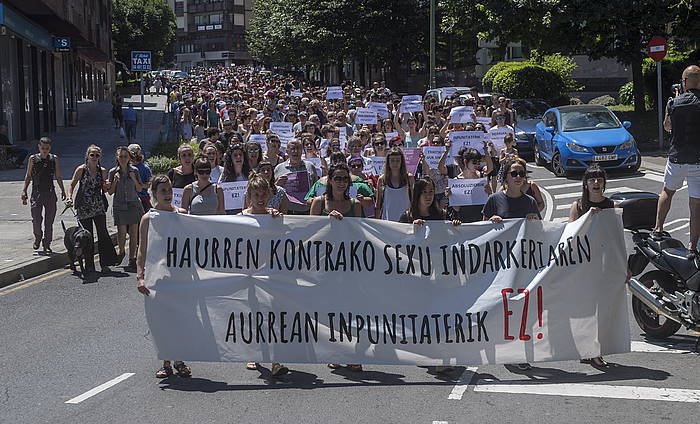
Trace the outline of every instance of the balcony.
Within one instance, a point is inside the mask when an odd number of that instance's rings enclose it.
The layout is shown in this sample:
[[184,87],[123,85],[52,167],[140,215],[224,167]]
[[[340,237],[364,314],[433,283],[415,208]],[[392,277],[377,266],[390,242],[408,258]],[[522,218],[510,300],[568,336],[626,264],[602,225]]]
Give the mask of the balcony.
[[214,12],[225,11],[230,9],[232,2],[228,1],[215,1],[208,3],[196,3],[192,1],[189,1],[187,7],[187,12],[191,13]]

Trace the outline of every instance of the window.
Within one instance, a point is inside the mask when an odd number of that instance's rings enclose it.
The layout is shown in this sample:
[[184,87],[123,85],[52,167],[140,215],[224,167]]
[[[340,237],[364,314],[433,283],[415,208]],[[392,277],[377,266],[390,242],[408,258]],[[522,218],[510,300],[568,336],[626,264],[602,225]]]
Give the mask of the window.
[[209,23],[212,24],[219,24],[223,23],[223,14],[219,13],[220,14],[215,14],[209,15]]
[[195,15],[194,18],[194,23],[197,25],[204,25],[208,23],[208,15]]
[[239,26],[244,26],[245,24],[245,15],[243,14],[237,14],[237,13],[233,15],[234,20],[233,21],[234,25]]

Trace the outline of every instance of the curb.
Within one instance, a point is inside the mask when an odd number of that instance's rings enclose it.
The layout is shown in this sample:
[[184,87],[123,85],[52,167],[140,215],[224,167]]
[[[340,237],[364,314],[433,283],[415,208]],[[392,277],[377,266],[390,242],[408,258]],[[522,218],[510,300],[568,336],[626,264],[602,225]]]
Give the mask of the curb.
[[[69,264],[69,258],[67,252],[59,252],[51,256],[43,256],[29,262],[12,267],[0,273],[0,289],[19,282],[24,281],[57,269],[64,268]],[[110,236],[114,245],[116,246],[117,232],[112,232]]]

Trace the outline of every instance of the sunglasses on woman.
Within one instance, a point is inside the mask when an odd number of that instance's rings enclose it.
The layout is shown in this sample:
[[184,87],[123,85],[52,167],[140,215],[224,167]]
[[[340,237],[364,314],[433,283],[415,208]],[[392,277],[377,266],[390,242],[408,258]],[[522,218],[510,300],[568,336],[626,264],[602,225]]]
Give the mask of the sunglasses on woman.
[[343,176],[335,176],[334,178],[333,176],[333,181],[337,183],[346,182],[350,181],[349,180],[349,177]]
[[385,146],[386,144],[386,142],[376,142],[372,144],[375,146]]
[[260,151],[260,149],[249,149],[248,152],[251,153],[259,153]]
[[97,153],[91,153],[90,152],[89,157],[97,158],[101,157],[101,154]]
[[519,177],[523,178],[527,175],[526,171],[511,171],[510,173],[511,177]]
[[356,164],[351,164],[349,167],[353,169],[361,169],[363,168],[363,164],[358,163]]
[[196,170],[197,174],[202,175],[212,174],[211,173],[211,169],[209,168],[201,168]]

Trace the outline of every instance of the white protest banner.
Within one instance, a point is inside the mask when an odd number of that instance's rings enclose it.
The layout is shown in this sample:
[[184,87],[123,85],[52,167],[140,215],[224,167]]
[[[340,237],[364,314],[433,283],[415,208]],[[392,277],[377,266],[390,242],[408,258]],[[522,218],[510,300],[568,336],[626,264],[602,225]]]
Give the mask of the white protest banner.
[[457,91],[457,88],[455,87],[444,87],[446,88],[442,88],[443,99],[449,98],[453,96]]
[[304,158],[304,160],[305,160],[312,163],[316,169],[319,178],[322,174],[321,159],[322,158],[319,157],[315,158]]
[[302,92],[298,90],[294,90],[296,91],[291,91],[291,97],[302,97]]
[[452,206],[460,206],[483,205],[487,202],[488,196],[485,190],[485,187],[487,183],[487,178],[472,179],[450,178],[448,181],[448,186],[451,190],[451,194],[449,197],[449,204]]
[[431,169],[437,169],[439,165],[440,159],[446,150],[446,146],[427,146],[422,148],[423,153],[426,161]]
[[490,129],[488,133],[489,137],[489,140],[493,143],[496,150],[500,152],[501,149],[505,148],[505,144],[504,139],[505,135],[510,133],[514,134],[513,128],[508,126],[501,127],[494,127]]
[[293,124],[290,122],[270,122],[269,126],[271,131],[278,135],[284,134],[288,134],[293,135]]
[[476,123],[481,123],[487,131],[491,128],[491,118],[489,117],[478,117],[477,115],[476,119]]
[[417,168],[420,162],[421,148],[403,148],[402,150],[404,155],[407,171],[415,175],[417,171]]
[[342,89],[342,87],[338,86],[331,86],[327,88],[326,100],[327,98],[328,100],[335,99],[341,99],[344,97]]
[[468,123],[473,122],[473,107],[469,106],[459,106],[451,109],[450,114],[450,123]]
[[223,191],[226,210],[230,210],[243,209],[244,204],[244,200],[248,182],[246,181],[235,182],[221,183],[220,185]]
[[347,136],[348,138],[347,132],[347,128],[343,127],[339,127],[339,131],[340,151],[344,151],[347,145]]
[[386,162],[386,157],[372,156],[368,158],[371,159],[371,163],[374,171],[373,175],[382,175],[384,171],[384,167]]
[[404,113],[421,112],[425,109],[422,103],[422,96],[418,95],[407,95],[402,97],[400,105],[400,113]]
[[363,170],[363,174],[368,175],[381,175],[376,172],[375,167],[373,163],[365,163],[364,166]]
[[399,133],[395,131],[394,132],[390,132],[384,133],[387,143],[390,142],[393,137],[398,137],[399,135]]
[[453,157],[459,156],[460,149],[465,148],[473,148],[483,154],[485,153],[483,143],[487,136],[487,134],[481,131],[453,131],[449,133],[449,138],[451,143],[450,152],[450,156]]
[[195,216],[151,210],[145,271],[145,314],[158,359],[215,362],[354,363],[371,364],[472,365],[574,360],[631,351],[625,280],[628,265],[620,216],[611,208],[567,224],[511,219],[498,224],[484,223],[467,224],[456,227],[447,222],[429,221],[422,226],[359,218],[337,220],[313,216]]
[[182,203],[182,197],[184,190],[183,188],[173,188],[172,204],[177,208],[180,208]]
[[387,105],[386,103],[376,102],[368,102],[367,106],[368,108],[373,110],[377,113],[378,113],[381,118],[385,119],[389,118],[389,114]]
[[267,152],[267,136],[264,134],[251,134],[249,138],[249,141],[254,142],[256,142],[260,144],[263,152]]
[[367,108],[357,108],[356,110],[355,123],[360,125],[364,124],[371,125],[378,123],[377,117],[377,113],[373,109]]

